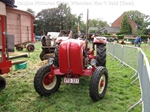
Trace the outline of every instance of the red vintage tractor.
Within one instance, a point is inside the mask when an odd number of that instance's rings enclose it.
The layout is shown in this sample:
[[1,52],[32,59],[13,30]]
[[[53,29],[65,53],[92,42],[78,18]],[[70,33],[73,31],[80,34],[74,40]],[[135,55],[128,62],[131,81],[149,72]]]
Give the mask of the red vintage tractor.
[[[91,51],[89,47],[88,48],[87,39],[86,41],[77,39],[68,39],[63,41],[63,38],[58,38],[57,40],[58,42],[54,52],[55,54],[54,58],[50,58],[49,60],[49,64],[44,66],[39,69],[35,75],[34,80],[34,87],[37,93],[42,96],[46,96],[50,95],[55,92],[59,89],[61,83],[61,79],[63,79],[64,83],[71,84],[78,84],[80,81],[80,77],[85,76],[91,76],[89,93],[91,98],[96,101],[97,101],[103,98],[106,92],[106,90],[108,82],[108,72],[106,68],[106,38],[102,37],[95,37],[93,43],[93,47]],[[96,49],[96,55],[94,55],[95,48],[95,44],[97,46]]]

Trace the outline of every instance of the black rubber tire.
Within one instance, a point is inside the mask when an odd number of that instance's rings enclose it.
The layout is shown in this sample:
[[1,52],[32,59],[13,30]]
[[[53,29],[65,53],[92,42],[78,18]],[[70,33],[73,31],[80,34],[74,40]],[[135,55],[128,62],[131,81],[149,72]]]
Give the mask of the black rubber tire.
[[44,84],[44,78],[46,81],[45,76],[47,76],[50,72],[50,65],[46,65],[42,67],[37,71],[36,75],[35,73],[34,82],[34,87],[37,93],[42,96],[48,96],[53,93],[57,91],[58,91],[59,88],[61,83],[61,76],[55,75],[54,76],[53,81],[48,85]]
[[39,54],[41,55],[39,56],[42,61],[44,60],[44,56],[46,53],[44,49],[41,50],[43,51]]
[[55,56],[54,59],[54,65],[58,67],[59,67],[59,44],[57,44],[54,52]]
[[106,67],[106,44],[97,44],[97,54],[96,65],[98,66],[102,66]]
[[16,50],[18,51],[22,51],[23,49],[24,48],[20,46],[16,46]]
[[0,76],[0,91],[2,91],[6,86],[6,82],[5,78],[4,78]]
[[[106,68],[102,66],[100,66],[96,68],[91,78],[90,83],[90,87],[89,92],[90,90],[89,94],[90,92],[90,96],[92,100],[97,101],[103,98],[105,95],[108,83],[108,73]],[[99,87],[101,86],[100,84],[102,83],[102,86],[103,87]],[[104,82],[100,82],[100,80],[102,81],[104,81]],[[101,93],[100,90],[101,88],[102,88]],[[102,79],[100,78],[104,78],[104,79],[101,80]]]
[[34,52],[35,48],[33,44],[28,44],[27,47],[27,51],[30,52]]

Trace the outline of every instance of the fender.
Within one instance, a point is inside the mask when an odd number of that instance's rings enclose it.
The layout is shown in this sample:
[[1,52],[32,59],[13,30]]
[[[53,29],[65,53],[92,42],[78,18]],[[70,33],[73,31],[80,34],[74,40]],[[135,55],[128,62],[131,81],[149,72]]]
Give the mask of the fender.
[[94,44],[99,43],[106,44],[107,40],[106,37],[94,37],[94,41],[93,42]]

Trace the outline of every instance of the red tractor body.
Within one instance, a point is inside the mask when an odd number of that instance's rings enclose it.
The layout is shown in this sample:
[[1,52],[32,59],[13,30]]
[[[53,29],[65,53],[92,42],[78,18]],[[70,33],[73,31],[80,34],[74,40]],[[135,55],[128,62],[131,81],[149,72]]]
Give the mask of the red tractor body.
[[60,72],[64,73],[65,74],[71,73],[72,74],[82,74],[83,72],[84,67],[83,66],[83,60],[84,56],[83,55],[83,51],[85,48],[85,42],[81,40],[78,40],[70,39],[66,41],[64,41],[62,42],[59,47],[59,58]]

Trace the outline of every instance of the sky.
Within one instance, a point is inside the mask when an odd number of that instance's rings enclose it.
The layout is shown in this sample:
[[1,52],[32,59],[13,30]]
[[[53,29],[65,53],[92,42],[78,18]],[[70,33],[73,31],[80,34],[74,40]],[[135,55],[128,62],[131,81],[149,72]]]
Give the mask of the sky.
[[79,14],[83,13],[83,15],[82,20],[86,22],[87,14],[87,8],[89,11],[89,19],[96,19],[105,21],[109,24],[113,23],[123,12],[133,10],[138,10],[138,11],[147,15],[150,15],[150,13],[149,9],[150,5],[148,2],[148,0],[81,0],[83,1],[79,0],[42,0],[15,0],[15,5],[17,5],[17,8],[22,10],[26,10],[29,8],[31,8],[36,14],[42,10],[44,9],[57,7],[61,2],[65,3],[69,6],[70,6],[72,14],[80,15]]

